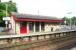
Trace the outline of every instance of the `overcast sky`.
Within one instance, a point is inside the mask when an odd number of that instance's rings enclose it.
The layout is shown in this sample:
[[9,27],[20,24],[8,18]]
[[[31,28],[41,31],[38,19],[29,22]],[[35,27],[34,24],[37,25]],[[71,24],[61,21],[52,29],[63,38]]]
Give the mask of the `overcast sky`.
[[[18,8],[18,12],[21,13],[34,14],[38,15],[38,11],[40,16],[41,15],[52,16],[55,16],[61,18],[65,16],[69,17],[67,16],[73,17],[71,16],[76,16],[76,0],[13,0],[13,2],[16,2]],[[8,1],[10,0],[2,0],[3,2]],[[70,15],[69,13],[70,11]]]

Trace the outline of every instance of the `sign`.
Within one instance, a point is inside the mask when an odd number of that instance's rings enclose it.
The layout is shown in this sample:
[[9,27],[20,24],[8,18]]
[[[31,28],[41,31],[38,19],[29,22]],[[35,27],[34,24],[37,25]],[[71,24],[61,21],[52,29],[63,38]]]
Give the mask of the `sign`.
[[10,19],[10,17],[3,17],[4,22],[5,21],[9,21]]

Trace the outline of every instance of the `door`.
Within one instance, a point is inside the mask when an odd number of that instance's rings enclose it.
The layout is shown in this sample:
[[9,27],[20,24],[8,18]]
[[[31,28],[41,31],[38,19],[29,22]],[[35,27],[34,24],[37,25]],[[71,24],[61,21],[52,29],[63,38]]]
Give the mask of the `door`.
[[20,23],[20,33],[22,34],[26,34],[27,32],[27,24],[25,23]]

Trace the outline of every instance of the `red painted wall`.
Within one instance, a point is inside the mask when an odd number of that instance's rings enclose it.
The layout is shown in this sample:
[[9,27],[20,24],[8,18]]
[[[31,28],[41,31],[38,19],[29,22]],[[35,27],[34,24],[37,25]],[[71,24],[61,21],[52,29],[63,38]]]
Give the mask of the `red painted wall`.
[[19,21],[27,21],[38,22],[64,22],[64,20],[51,20],[45,19],[39,20],[41,19],[36,19],[24,18],[17,18],[14,20]]
[[22,34],[26,34],[27,32],[27,25],[22,25],[24,24],[20,25],[20,33]]

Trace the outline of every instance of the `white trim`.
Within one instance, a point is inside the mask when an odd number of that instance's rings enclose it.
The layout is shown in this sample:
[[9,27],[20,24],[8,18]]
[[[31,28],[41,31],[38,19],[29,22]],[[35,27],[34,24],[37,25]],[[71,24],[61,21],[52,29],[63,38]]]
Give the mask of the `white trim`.
[[27,22],[27,33],[29,33],[29,22]]
[[41,32],[41,21],[39,24],[39,32]]
[[35,26],[36,28],[35,23],[34,21],[34,27],[33,28],[35,33],[36,31]]

